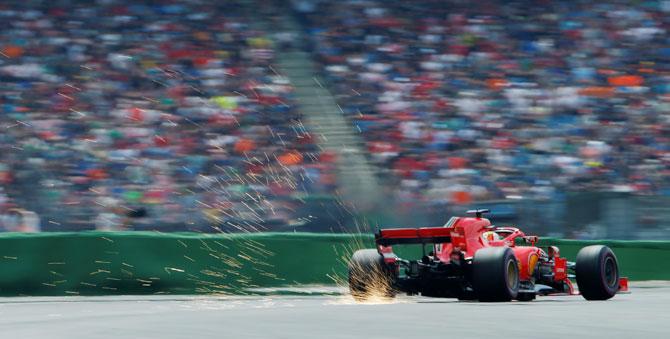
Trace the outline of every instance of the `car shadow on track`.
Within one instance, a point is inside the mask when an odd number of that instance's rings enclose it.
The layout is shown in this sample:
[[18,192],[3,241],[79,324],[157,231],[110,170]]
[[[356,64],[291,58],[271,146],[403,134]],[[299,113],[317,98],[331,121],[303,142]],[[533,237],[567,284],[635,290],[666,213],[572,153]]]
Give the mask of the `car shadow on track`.
[[466,305],[526,305],[538,303],[542,304],[549,303],[570,303],[581,302],[585,300],[567,300],[549,299],[547,300],[521,301],[501,302],[489,302],[469,301],[447,300],[419,300],[415,302],[421,304],[429,304],[452,303],[456,303]]

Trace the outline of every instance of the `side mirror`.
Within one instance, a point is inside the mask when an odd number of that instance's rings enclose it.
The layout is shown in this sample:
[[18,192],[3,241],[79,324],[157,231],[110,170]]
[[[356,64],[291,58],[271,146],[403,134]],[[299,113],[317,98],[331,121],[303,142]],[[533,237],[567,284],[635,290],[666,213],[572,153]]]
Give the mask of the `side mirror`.
[[526,236],[524,238],[526,242],[531,244],[533,247],[538,242],[539,238],[536,236]]

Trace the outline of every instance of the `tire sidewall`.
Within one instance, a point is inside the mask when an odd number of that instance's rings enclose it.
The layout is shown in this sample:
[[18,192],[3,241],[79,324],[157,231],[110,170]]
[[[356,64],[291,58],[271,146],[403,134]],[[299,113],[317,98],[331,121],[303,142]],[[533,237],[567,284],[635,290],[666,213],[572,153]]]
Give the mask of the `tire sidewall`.
[[505,279],[507,289],[509,295],[512,299],[517,297],[520,283],[519,276],[519,266],[515,256],[510,250],[506,255],[505,260],[505,273],[509,269],[509,265],[513,267],[515,274],[514,285],[510,287],[510,282],[508,278]]
[[[599,266],[600,272],[600,281],[604,289],[610,294],[614,294],[618,291],[619,272],[617,259],[613,252],[606,247],[604,247],[600,254]],[[606,271],[606,264],[608,259],[612,259],[614,266],[614,282],[612,286],[607,282]]]

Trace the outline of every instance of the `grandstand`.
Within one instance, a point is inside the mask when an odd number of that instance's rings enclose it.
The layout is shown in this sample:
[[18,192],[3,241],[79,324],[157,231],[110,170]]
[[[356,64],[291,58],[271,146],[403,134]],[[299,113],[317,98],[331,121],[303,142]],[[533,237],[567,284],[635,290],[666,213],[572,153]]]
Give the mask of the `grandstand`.
[[[625,237],[623,224],[640,224],[648,236],[667,235],[670,188],[669,2],[509,1],[272,1],[158,1],[136,2],[121,0],[33,2],[9,0],[0,4],[0,16],[7,24],[0,29],[0,147],[0,201],[6,230],[16,229],[12,209],[36,211],[41,230],[134,229],[218,231],[246,231],[351,227],[341,213],[364,214],[397,224],[438,222],[451,211],[486,203],[511,220],[533,222],[540,212],[557,221],[536,230],[568,237],[585,237],[612,222],[610,237]],[[611,217],[622,203],[632,212]]]

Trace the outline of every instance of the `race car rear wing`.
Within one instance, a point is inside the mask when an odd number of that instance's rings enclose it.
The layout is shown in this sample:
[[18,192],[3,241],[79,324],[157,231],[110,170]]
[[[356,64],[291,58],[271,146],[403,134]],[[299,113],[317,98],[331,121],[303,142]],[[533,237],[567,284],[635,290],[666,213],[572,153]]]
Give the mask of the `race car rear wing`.
[[454,228],[438,227],[425,227],[423,228],[411,228],[385,229],[378,231],[375,236],[375,240],[378,245],[387,246],[398,244],[414,244],[437,243],[444,243],[451,242],[453,237],[462,237]]

